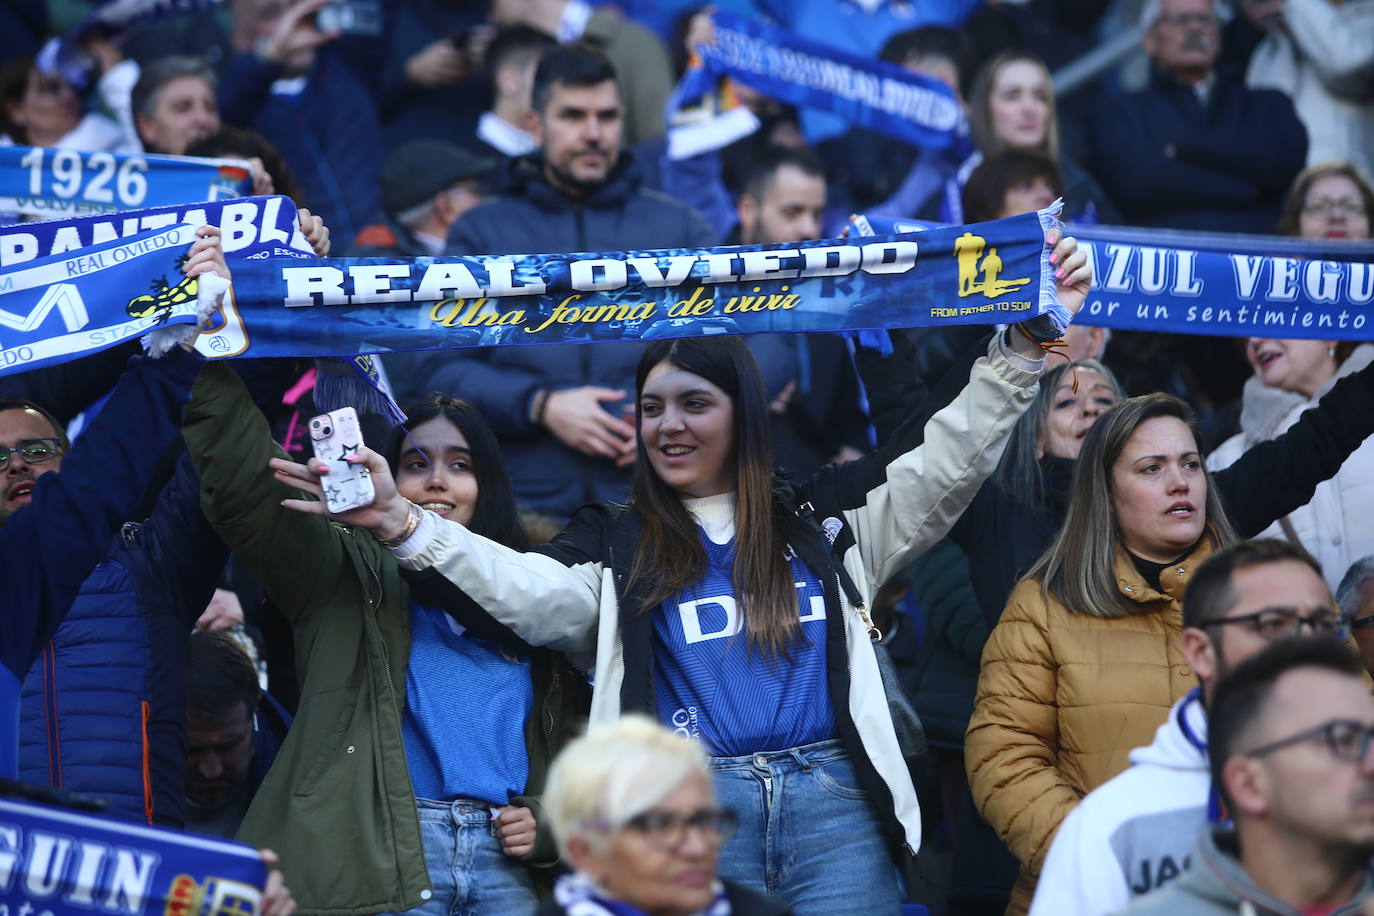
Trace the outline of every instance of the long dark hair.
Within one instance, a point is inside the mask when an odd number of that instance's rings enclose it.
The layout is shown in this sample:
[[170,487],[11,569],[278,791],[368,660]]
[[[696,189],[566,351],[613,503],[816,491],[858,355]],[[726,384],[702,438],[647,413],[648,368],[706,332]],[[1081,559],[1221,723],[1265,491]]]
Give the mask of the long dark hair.
[[[757,364],[746,344],[734,335],[656,341],[644,351],[636,371],[636,426],[642,426],[642,407],[638,399],[650,370],[664,362],[706,379],[729,396],[733,409],[733,431],[737,484],[735,527],[737,549],[732,579],[750,645],[781,656],[800,634],[797,594],[785,553],[786,547],[773,490],[772,457],[766,394]],[[641,610],[645,612],[673,594],[699,581],[706,574],[707,558],[695,522],[679,496],[654,470],[641,436],[638,445],[633,481],[633,509],[640,517],[643,529],[630,574],[631,586],[642,579],[649,583],[649,596]]]
[[478,409],[467,400],[435,393],[406,409],[407,423],[394,431],[386,454],[393,473],[398,472],[399,460],[409,441],[409,431],[435,418],[443,418],[457,427],[467,441],[478,489],[473,517],[466,527],[474,532],[511,548],[522,550],[528,548],[528,539],[519,519],[513,493],[496,438]]

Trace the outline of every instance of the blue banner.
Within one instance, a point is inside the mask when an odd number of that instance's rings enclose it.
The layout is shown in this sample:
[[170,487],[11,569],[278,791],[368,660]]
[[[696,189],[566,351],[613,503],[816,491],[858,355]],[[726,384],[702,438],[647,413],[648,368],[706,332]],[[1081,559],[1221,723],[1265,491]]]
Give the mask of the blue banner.
[[89,217],[0,226],[0,270],[40,258],[73,252],[109,241],[176,224],[209,225],[219,228],[226,257],[259,259],[273,257],[314,258],[314,253],[298,228],[297,209],[289,198],[270,196],[180,205]]
[[10,916],[92,916],[256,916],[260,911],[267,872],[256,851],[242,844],[121,822],[37,804],[0,799],[0,908]]
[[0,272],[0,375],[11,374],[75,359],[143,335],[162,325],[195,323],[199,284],[181,273],[177,266],[194,240],[194,226],[174,225],[68,254],[43,258]]
[[859,56],[723,11],[712,12],[716,42],[699,46],[700,66],[690,67],[669,104],[671,112],[713,91],[716,79],[726,75],[786,104],[829,111],[854,124],[925,148],[946,148],[968,132],[963,110],[952,90],[937,80],[884,61]]
[[[1095,283],[1076,322],[1115,329],[1244,337],[1374,341],[1374,245],[1335,241],[1224,235],[1116,227],[1071,227],[1071,231],[1090,258]],[[859,217],[853,221],[859,236],[892,237],[891,233],[942,231],[920,222]]]
[[80,46],[81,40],[89,35],[112,36],[147,22],[188,13],[219,4],[224,0],[101,0],[87,15],[64,35],[49,40],[40,51],[36,63],[43,72],[60,74],[79,93],[87,88],[97,64],[93,57]]
[[0,147],[0,210],[45,217],[69,217],[242,197],[249,189],[252,177],[244,164],[229,160],[93,152],[35,147]]
[[325,259],[313,262],[241,261],[233,265],[235,310],[224,328],[202,336],[198,347],[222,356],[337,355],[403,350],[499,346],[785,331],[826,331],[938,324],[1020,322],[1046,313],[1056,315],[1062,329],[1067,317],[1057,300],[1044,238],[1058,211],[1046,211],[983,224],[932,231],[919,236],[801,242],[787,245],[495,257]]

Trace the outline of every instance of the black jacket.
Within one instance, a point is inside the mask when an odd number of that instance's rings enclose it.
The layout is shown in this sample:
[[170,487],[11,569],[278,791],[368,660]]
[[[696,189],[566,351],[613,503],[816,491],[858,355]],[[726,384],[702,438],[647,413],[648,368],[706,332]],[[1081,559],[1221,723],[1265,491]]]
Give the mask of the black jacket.
[[1217,73],[1204,105],[1192,88],[1158,71],[1149,87],[1097,107],[1098,116],[1090,133],[1094,172],[1130,224],[1196,230],[1272,233],[1283,198],[1307,156],[1307,134],[1288,97],[1279,91],[1247,88],[1240,80]]
[[[627,392],[624,403],[603,405],[614,414],[632,403],[633,375],[642,347],[639,343],[618,341],[585,346],[495,347],[472,352],[435,351],[413,369],[423,379],[417,388],[459,395],[477,404],[501,440],[507,468],[518,499],[527,507],[565,517],[586,502],[621,499],[626,495],[627,473],[608,460],[588,457],[572,449],[529,420],[534,392],[597,385]],[[596,252],[636,249],[709,247],[716,242],[712,230],[694,210],[659,192],[642,189],[630,154],[625,152],[606,183],[583,200],[572,199],[545,180],[538,154],[507,161],[500,195],[466,213],[450,230],[447,255]]]
[[[1252,447],[1227,469],[1210,474],[1234,530],[1242,538],[1255,537],[1277,520],[1310,501],[1317,485],[1337,473],[1347,457],[1374,432],[1374,364],[1340,382],[1282,436]],[[1060,528],[1068,502],[1073,461],[1048,457],[1041,462],[1046,488],[1048,510],[1037,510],[1006,493],[994,479],[987,481],[949,534],[970,558],[972,580],[990,628],[996,625],[1010,592],[1026,570],[1050,544]]]

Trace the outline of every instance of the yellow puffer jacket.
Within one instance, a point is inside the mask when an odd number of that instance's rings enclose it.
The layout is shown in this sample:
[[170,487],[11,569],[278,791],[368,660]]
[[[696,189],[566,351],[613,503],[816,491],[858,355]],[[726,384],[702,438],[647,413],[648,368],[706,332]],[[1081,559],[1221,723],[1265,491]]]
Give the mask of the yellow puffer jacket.
[[1162,593],[1148,586],[1123,550],[1117,557],[1116,571],[1120,592],[1140,605],[1139,615],[1111,619],[1073,613],[1055,599],[1045,600],[1039,580],[1020,581],[983,651],[975,709],[966,735],[965,754],[970,787],[978,809],[1023,865],[1007,914],[1022,914],[1028,910],[1036,879],[1060,823],[1085,794],[1127,768],[1130,750],[1150,743],[1174,702],[1198,685],[1177,644],[1182,625],[1181,600],[1194,570],[1214,549],[1208,538],[1186,558],[1161,573]]

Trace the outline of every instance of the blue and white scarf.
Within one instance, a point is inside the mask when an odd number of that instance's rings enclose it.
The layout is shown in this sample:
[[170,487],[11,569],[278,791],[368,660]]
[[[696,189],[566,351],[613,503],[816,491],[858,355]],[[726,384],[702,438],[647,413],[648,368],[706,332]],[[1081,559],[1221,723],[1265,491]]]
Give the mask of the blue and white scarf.
[[60,916],[255,916],[260,912],[267,871],[256,850],[242,844],[176,831],[158,829],[32,803],[0,798],[0,909],[9,914],[27,913]]
[[[589,878],[579,873],[574,872],[560,877],[555,885],[554,899],[568,916],[648,916],[644,911],[628,903],[612,899]],[[732,908],[722,885],[718,882],[714,886],[715,898],[709,906],[693,916],[731,916]]]
[[[1114,329],[1214,335],[1366,341],[1374,334],[1374,243],[1299,239],[1099,226],[1075,226],[1070,228],[1093,267],[1094,285],[1075,322]],[[936,224],[858,216],[852,221],[857,235],[888,238],[905,233],[920,233]]]
[[251,176],[246,164],[236,160],[88,152],[65,149],[9,146],[0,148],[0,211],[60,218],[242,197],[249,190]]
[[946,148],[968,134],[962,107],[951,89],[939,81],[888,62],[855,55],[729,12],[712,12],[716,41],[701,47],[667,105],[670,114],[713,92],[718,77],[728,76],[786,104],[828,110],[855,125],[927,148]]

